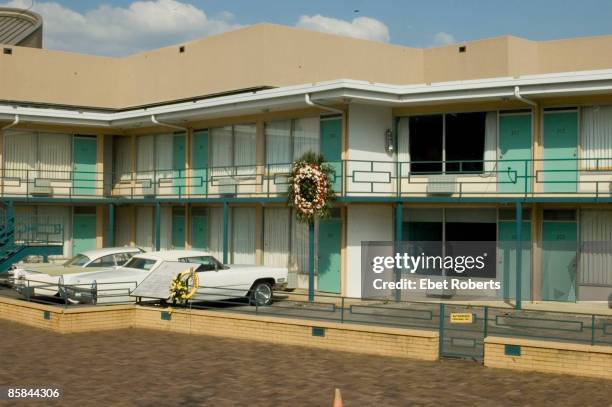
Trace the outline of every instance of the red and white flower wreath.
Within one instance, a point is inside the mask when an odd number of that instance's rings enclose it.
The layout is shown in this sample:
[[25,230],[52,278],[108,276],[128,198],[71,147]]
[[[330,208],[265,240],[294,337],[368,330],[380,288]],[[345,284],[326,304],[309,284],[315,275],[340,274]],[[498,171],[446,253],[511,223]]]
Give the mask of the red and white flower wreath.
[[305,222],[312,222],[315,217],[325,218],[329,216],[330,202],[334,198],[334,193],[329,180],[334,171],[326,165],[321,163],[322,159],[318,157],[309,157],[313,162],[309,162],[305,159],[299,160],[293,164],[290,177],[289,200],[289,204],[295,208],[298,220]]

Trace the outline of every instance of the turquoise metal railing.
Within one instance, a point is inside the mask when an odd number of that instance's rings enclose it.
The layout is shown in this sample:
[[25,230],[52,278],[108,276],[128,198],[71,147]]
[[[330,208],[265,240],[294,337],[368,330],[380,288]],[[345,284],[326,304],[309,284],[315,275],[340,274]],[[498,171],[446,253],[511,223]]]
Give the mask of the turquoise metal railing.
[[[448,196],[456,198],[473,197],[504,197],[523,198],[544,196],[561,197],[612,198],[612,158],[586,159],[566,159],[427,161],[410,162],[350,160],[328,163],[335,171],[333,185],[338,197],[407,197]],[[280,198],[287,192],[290,163],[226,166],[185,169],[159,169],[124,173],[40,170],[4,168],[0,180],[0,196],[4,198],[18,197],[113,198]]]

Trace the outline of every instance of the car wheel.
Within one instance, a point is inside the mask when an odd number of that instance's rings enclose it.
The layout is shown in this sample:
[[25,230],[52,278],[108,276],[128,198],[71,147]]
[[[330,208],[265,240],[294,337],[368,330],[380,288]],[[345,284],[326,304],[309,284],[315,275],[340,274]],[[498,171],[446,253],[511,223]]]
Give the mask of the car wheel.
[[250,293],[250,298],[249,298],[251,305],[264,306],[272,304],[273,291],[272,287],[270,283],[263,281],[261,281],[254,284]]

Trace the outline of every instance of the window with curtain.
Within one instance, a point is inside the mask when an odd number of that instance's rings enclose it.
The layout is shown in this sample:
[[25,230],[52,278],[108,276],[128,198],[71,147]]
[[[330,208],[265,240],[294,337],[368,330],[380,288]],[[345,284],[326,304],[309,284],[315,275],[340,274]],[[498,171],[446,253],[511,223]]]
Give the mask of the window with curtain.
[[232,214],[231,241],[232,239],[231,258],[232,264],[255,264],[256,235],[255,231],[256,217],[256,211],[254,207],[235,207],[231,209]]
[[113,162],[114,182],[118,182],[124,180],[131,180],[132,165],[131,142],[131,138],[123,136],[113,136]]
[[115,211],[115,246],[127,246],[131,244],[130,237],[130,226],[131,208],[127,206],[118,206]]
[[148,251],[154,250],[154,207],[137,207],[136,210],[136,238],[135,236],[136,245]]
[[298,119],[266,122],[265,127],[266,151],[266,164],[270,165],[270,170],[274,172],[288,172],[290,163],[304,154],[309,151],[319,153],[320,135],[320,121],[318,117],[311,117]]
[[264,208],[264,240],[263,245],[264,251],[263,259],[264,265],[282,267],[288,267],[290,251],[290,224],[291,220],[290,215],[292,211],[288,208]]
[[592,107],[586,107],[581,109],[581,139],[582,163],[581,167],[585,169],[612,170],[612,106],[594,106]]
[[73,136],[69,134],[35,132],[31,131],[10,130],[5,133],[5,176],[31,180],[35,178],[58,179],[70,179],[72,167],[72,144]]
[[232,193],[236,192],[236,185],[241,181],[250,182],[245,177],[255,174],[256,154],[256,124],[243,124],[210,129],[210,156],[209,158],[211,169],[212,182],[211,187],[218,187],[220,193]]
[[[306,223],[298,222],[295,217],[295,213],[291,212],[291,244],[289,264],[289,271],[296,271],[299,273],[307,273],[309,265],[309,255],[308,226]],[[315,229],[317,229],[317,224],[315,224]]]
[[608,286],[612,285],[612,211],[608,210],[582,210],[580,213],[580,251],[578,263],[578,281],[582,284],[588,284],[602,286]]
[[209,210],[209,225],[208,223],[209,230],[208,232],[209,252],[220,261],[223,261],[223,208],[219,207],[211,207]]

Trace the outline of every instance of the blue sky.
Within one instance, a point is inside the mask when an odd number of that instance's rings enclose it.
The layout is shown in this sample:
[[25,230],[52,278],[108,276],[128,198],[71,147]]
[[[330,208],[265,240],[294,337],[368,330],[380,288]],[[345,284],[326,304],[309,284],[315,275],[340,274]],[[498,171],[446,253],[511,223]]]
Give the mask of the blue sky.
[[[260,22],[271,22],[411,46],[426,47],[508,34],[539,40],[608,34],[612,34],[612,0],[567,0],[438,0],[434,1],[392,0],[303,0],[139,0],[36,0],[34,9],[44,15],[46,27],[46,47],[109,55],[121,55],[172,44]],[[0,0],[0,4],[4,2],[28,6],[33,0]]]

